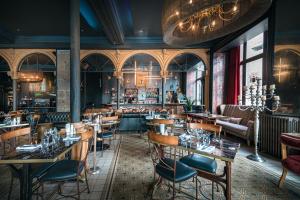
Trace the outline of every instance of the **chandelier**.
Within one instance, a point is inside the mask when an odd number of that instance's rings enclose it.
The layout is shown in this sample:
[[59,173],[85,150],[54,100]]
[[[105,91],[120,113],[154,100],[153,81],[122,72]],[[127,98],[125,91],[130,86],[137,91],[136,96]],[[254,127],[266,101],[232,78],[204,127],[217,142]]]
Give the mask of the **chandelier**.
[[253,22],[254,21],[264,14],[271,4],[273,0],[165,0],[163,11],[162,26],[164,36],[164,40],[167,44],[172,45],[184,46],[193,45],[212,40],[221,37],[238,30]]
[[43,73],[41,72],[19,72],[18,75],[18,81],[21,82],[42,82],[43,80]]

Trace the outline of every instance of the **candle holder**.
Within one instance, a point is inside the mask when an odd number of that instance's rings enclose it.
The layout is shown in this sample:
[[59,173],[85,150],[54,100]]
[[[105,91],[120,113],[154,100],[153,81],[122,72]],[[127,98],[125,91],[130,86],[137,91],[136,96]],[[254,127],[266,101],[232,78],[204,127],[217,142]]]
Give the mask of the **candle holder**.
[[[261,78],[252,76],[251,78],[250,76],[250,86],[244,86],[243,90],[243,94],[238,96],[239,104],[239,109],[245,111],[245,110],[249,110],[254,111],[255,114],[254,119],[254,141],[255,147],[254,154],[248,155],[247,158],[253,161],[259,162],[263,162],[265,161],[258,153],[258,147],[259,125],[259,113],[265,110],[272,112],[277,111],[278,108],[280,103],[280,98],[279,96],[275,96],[275,90],[276,88],[274,84],[270,85],[269,88],[269,94],[268,91],[267,85],[262,86],[262,80]],[[269,100],[273,100],[272,103],[272,107],[271,109],[266,106],[266,101]],[[246,102],[246,100],[250,100],[250,105],[243,105],[243,98]]]

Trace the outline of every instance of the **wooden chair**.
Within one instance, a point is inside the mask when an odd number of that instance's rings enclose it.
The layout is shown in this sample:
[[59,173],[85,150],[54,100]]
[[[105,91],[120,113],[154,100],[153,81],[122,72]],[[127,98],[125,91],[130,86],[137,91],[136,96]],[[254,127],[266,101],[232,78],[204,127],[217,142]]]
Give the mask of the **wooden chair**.
[[[206,178],[212,181],[212,199],[214,199],[214,176],[216,176],[217,166],[217,162],[213,159],[201,155],[195,154],[190,154],[186,156],[185,156],[180,159],[180,161],[193,168],[197,171],[197,175],[200,177]],[[201,129],[212,132],[219,137],[220,137],[221,131],[222,131],[222,127],[217,125],[211,124],[193,123],[189,123],[188,122],[187,127],[191,129]],[[196,182],[198,181],[197,179]]]
[[300,134],[298,133],[292,133],[288,134],[282,134],[280,138],[281,140],[282,161],[283,170],[282,175],[279,181],[278,186],[278,187],[282,187],[283,184],[285,180],[288,170],[292,171],[293,172],[298,175],[300,175],[300,155],[288,155],[288,148],[300,150]]
[[154,119],[150,121],[154,124],[158,124],[173,125],[174,124],[174,120],[172,119]]
[[[30,145],[31,141],[30,135],[31,133],[30,127],[26,128],[23,128],[19,129],[4,133],[0,135],[0,141],[3,143],[11,139],[17,138],[23,136],[28,136],[28,142]],[[13,165],[9,165],[9,168],[11,172],[11,179],[9,188],[8,199],[10,199],[14,180],[15,178],[19,180],[19,182],[22,175],[22,169],[20,169]],[[47,169],[48,169],[53,165],[51,164],[46,163],[33,170],[32,174],[30,175],[34,178],[40,178]],[[36,185],[40,182],[34,182],[33,185]],[[5,145],[3,145],[4,147],[4,152],[5,150]]]
[[[176,193],[175,183],[181,183],[190,179],[196,176],[196,171],[190,167],[176,160],[176,153],[173,154],[173,158],[169,158],[165,157],[164,150],[165,146],[166,147],[172,148],[175,152],[178,145],[178,136],[167,136],[158,134],[150,131],[148,134],[149,147],[150,153],[154,168],[154,180],[155,178],[155,174],[159,175],[157,182],[154,186],[153,191],[152,189],[151,199],[157,187],[161,184],[163,179],[167,181],[172,183],[172,185],[167,184],[172,187],[173,191],[173,199],[175,199]],[[197,180],[196,183],[196,200],[198,196],[198,191]]]
[[216,136],[220,137],[221,132],[222,130],[222,126],[212,124],[196,123],[188,123],[187,126],[187,128],[194,129],[201,129],[211,132],[215,133]]
[[[102,155],[103,157],[104,146],[104,142],[105,140],[109,140],[110,147],[113,141],[114,149],[115,151],[116,149],[115,141],[116,139],[116,132],[118,131],[119,123],[116,123],[116,124],[106,127],[101,127],[102,130],[101,131],[98,135],[97,141],[98,140],[99,142],[99,139],[102,140]],[[103,117],[101,118],[102,122],[102,124],[105,124],[105,122],[111,122],[109,121],[118,122],[119,118],[118,116],[112,116],[110,117]]]
[[176,119],[183,120],[187,120],[187,115],[185,114],[171,114],[170,116],[169,114],[169,119]]
[[51,129],[53,127],[53,123],[39,123],[37,126],[36,130],[37,134],[35,140],[39,143],[40,143],[44,134],[46,130]]
[[[0,135],[0,141],[3,145],[3,156],[6,153],[5,150],[6,149],[5,144],[8,140],[15,139],[19,138],[17,137],[26,136],[27,134],[28,138],[28,142],[30,143],[31,142],[31,138],[30,134],[31,132],[31,128],[29,127],[25,128],[22,128],[14,130],[4,133]],[[11,147],[15,147],[15,143],[14,142],[10,142]]]
[[[41,184],[42,192],[39,194],[43,196],[44,192],[44,182],[58,183],[58,194],[63,197],[69,197],[77,199],[80,199],[80,193],[86,190],[90,194],[90,190],[88,182],[87,173],[87,158],[89,150],[91,146],[93,134],[92,130],[89,130],[81,134],[81,142],[78,144],[80,149],[79,154],[77,152],[74,154],[78,156],[70,160],[61,160],[56,162],[39,180]],[[66,182],[72,182],[76,180],[77,190],[76,194],[63,194],[61,186]],[[79,185],[82,179],[80,177],[83,172],[85,176],[86,189],[80,191],[80,187]]]

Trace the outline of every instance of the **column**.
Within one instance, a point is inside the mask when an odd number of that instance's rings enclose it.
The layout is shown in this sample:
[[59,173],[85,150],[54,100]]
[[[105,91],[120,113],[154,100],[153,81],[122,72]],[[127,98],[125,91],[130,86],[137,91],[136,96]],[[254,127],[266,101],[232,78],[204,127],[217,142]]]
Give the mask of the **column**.
[[165,89],[165,84],[166,78],[164,77],[162,77],[162,108],[165,108],[165,94],[166,96],[165,92],[166,94]]
[[120,79],[121,78],[117,77],[117,109],[119,109],[120,105],[119,107],[120,101]]
[[78,0],[71,0],[70,3],[70,69],[71,67],[70,72],[70,99],[71,117],[71,121],[74,122],[79,122],[80,120],[80,1]]
[[16,111],[17,109],[17,79],[15,78],[12,79],[13,83],[13,111]]

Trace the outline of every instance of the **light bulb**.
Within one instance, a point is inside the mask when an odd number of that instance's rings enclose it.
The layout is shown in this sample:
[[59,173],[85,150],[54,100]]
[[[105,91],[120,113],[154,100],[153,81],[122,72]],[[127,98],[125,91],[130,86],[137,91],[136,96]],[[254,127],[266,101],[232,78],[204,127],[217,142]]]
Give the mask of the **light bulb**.
[[193,0],[190,0],[189,3],[190,4],[194,3],[191,1]]
[[174,13],[178,16],[179,15],[179,11],[177,11]]
[[214,19],[212,22],[212,26],[215,26],[216,25],[216,21]]
[[180,29],[183,25],[183,23],[181,21],[179,24]]
[[195,25],[192,25],[192,30],[195,30]]
[[233,8],[233,11],[236,12],[237,11],[237,7],[236,4]]

